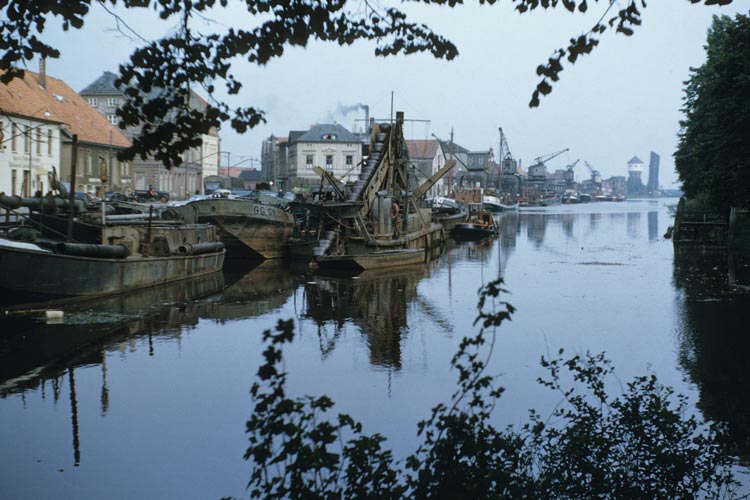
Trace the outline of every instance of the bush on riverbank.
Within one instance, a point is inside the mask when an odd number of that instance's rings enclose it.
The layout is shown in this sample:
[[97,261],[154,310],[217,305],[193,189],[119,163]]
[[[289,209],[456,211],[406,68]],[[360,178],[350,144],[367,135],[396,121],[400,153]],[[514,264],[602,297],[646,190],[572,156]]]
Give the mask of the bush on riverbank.
[[540,361],[549,374],[538,382],[561,395],[561,403],[547,419],[531,410],[528,422],[519,428],[496,429],[489,420],[503,390],[486,371],[496,338],[496,329],[515,311],[511,305],[500,300],[502,279],[486,284],[480,292],[476,335],[464,337],[450,365],[458,374],[457,388],[449,402],[435,405],[430,416],[416,427],[422,444],[403,462],[395,461],[382,434],[365,435],[362,424],[345,414],[332,415],[334,402],[326,396],[289,397],[286,392],[286,373],[283,369],[283,345],[294,340],[293,321],[279,321],[275,331],[263,332],[268,346],[251,392],[255,406],[247,426],[249,445],[245,457],[253,464],[248,487],[252,498],[420,499],[425,498],[527,499],[556,498],[670,499],[685,498],[731,498],[737,484],[734,480],[722,430],[688,415],[687,400],[660,384],[653,374],[635,378],[614,398],[607,386],[614,370],[603,354],[584,354],[565,359],[561,349],[556,357]]

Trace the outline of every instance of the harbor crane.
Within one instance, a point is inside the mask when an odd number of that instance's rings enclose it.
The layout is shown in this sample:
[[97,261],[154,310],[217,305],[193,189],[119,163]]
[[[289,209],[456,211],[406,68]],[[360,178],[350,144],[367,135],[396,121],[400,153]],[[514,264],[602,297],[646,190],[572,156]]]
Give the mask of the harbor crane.
[[512,193],[518,196],[521,192],[521,178],[518,172],[518,163],[513,157],[510,151],[506,136],[503,131],[502,127],[498,128],[500,135],[499,153],[500,175],[498,180],[498,187],[504,192]]
[[575,182],[574,168],[580,161],[580,159],[576,159],[573,163],[567,166],[564,175],[564,180],[568,186],[572,186]]
[[530,180],[544,180],[546,177],[546,162],[559,156],[564,153],[568,152],[570,148],[564,148],[566,149],[552,153],[535,158],[534,157],[534,162],[529,168],[529,175]]
[[534,157],[534,162],[543,164],[550,160],[555,158],[560,155],[569,151],[569,148],[564,148],[566,149],[562,150],[552,153],[535,158]]
[[500,138],[499,161],[501,164],[505,159],[512,160],[513,158],[508,145],[507,138],[504,133],[502,127],[499,127]]
[[584,161],[585,166],[587,167],[590,173],[591,177],[591,182],[597,189],[601,189],[602,184],[602,180],[600,172],[592,167],[587,161]]

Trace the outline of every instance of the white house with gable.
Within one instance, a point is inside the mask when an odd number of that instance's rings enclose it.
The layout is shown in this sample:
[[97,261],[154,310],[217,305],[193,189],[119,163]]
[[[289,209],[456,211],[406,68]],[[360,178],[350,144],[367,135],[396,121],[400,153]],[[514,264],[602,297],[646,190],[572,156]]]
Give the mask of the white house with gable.
[[330,172],[336,177],[345,182],[355,182],[361,172],[362,144],[358,137],[339,124],[315,124],[307,131],[296,137],[291,132],[287,156],[287,175],[293,185],[309,185],[314,182],[319,182],[320,178],[313,170],[313,166],[318,166]]

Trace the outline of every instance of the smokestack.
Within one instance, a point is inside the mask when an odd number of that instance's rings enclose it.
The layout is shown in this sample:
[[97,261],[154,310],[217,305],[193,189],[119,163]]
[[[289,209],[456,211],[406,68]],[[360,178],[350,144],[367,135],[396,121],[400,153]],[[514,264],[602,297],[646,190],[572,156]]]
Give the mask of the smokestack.
[[39,66],[38,83],[42,89],[46,89],[46,61],[45,57],[41,57],[39,62]]
[[365,122],[366,132],[370,133],[369,126],[369,121],[370,123],[369,116],[369,106],[363,103],[362,107],[365,111]]

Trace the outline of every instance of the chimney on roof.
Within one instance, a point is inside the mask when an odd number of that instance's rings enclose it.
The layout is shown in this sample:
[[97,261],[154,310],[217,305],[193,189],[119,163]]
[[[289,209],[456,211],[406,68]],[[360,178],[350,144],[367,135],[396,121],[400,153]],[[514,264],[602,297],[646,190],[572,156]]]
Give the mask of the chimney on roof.
[[46,90],[46,57],[41,57],[39,62],[39,66],[38,83],[41,88]]

